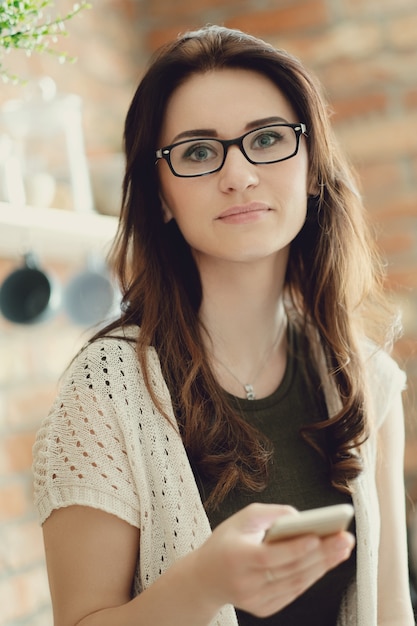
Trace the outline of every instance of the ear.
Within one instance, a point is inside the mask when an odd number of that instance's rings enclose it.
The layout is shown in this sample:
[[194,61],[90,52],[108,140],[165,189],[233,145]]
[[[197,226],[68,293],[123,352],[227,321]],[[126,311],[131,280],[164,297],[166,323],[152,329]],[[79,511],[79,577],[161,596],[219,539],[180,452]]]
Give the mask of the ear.
[[164,222],[167,223],[172,219],[173,219],[173,215],[161,193],[159,193],[159,196],[164,219]]

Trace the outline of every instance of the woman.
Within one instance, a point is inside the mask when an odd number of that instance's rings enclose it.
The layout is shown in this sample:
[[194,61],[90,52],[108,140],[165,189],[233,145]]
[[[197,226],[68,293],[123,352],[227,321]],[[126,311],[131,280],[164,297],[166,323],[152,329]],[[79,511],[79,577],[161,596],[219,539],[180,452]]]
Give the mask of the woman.
[[[124,136],[127,162],[121,220],[112,255],[124,296],[122,318],[95,336],[73,361],[52,411],[41,428],[35,448],[36,501],[42,522],[56,626],[161,625],[347,624],[408,626],[413,623],[408,588],[402,471],[403,421],[401,398],[404,376],[383,349],[392,341],[395,327],[383,301],[380,268],[365,225],[362,206],[349,169],[337,150],[319,88],[297,60],[246,34],[214,26],[184,35],[160,51],[138,87],[127,116]],[[344,502],[355,504],[355,522],[349,530],[322,539],[312,534],[267,545],[262,538],[275,518],[309,508]]]

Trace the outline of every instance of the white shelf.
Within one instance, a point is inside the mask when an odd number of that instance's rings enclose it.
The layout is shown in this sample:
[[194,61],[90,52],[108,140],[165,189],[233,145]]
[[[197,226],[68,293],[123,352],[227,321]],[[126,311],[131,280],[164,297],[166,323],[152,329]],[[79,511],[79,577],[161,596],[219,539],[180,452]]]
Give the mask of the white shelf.
[[115,235],[118,221],[116,217],[103,215],[96,213],[78,213],[70,210],[46,209],[31,207],[17,207],[0,201],[0,258],[17,258],[27,251],[32,250],[43,259],[47,258],[59,261],[78,261],[82,257],[92,252],[106,254]]

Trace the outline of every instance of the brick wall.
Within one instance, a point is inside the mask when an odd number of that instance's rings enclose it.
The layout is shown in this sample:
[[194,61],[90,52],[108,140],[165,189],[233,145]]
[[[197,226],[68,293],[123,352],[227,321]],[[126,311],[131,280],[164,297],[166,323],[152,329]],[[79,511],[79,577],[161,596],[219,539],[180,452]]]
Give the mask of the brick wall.
[[[35,432],[54,399],[59,377],[68,363],[70,356],[78,349],[85,338],[83,330],[71,324],[64,314],[59,314],[50,322],[33,327],[17,326],[0,317],[0,555],[0,625],[52,626],[52,620],[47,579],[44,563],[42,536],[32,503],[32,482],[30,469]],[[80,269],[79,263],[62,266],[51,260],[43,259],[42,267],[63,285]],[[21,261],[6,259],[0,261],[0,278],[1,282]]]
[[[417,456],[416,452],[417,326],[417,244],[417,8],[415,0],[210,0],[151,0],[92,0],[93,7],[68,26],[70,36],[58,45],[78,57],[78,63],[62,66],[48,57],[10,57],[11,68],[27,76],[51,75],[61,90],[78,93],[83,98],[86,145],[90,159],[120,150],[122,125],[127,106],[149,55],[156,47],[182,30],[206,23],[220,23],[250,31],[298,55],[322,79],[332,106],[337,133],[362,177],[363,194],[388,264],[388,282],[404,312],[405,334],[397,348],[398,358],[405,364],[410,380],[406,401],[408,440],[406,467],[407,481],[416,499]],[[32,505],[30,465],[34,435],[54,396],[59,375],[82,340],[80,329],[72,327],[62,314],[48,324],[33,328],[18,328],[0,319],[0,626],[52,626],[40,531]],[[18,254],[15,258],[0,259],[0,281],[17,262]],[[17,96],[24,88],[4,85],[0,101]],[[72,267],[49,262],[63,280],[73,271]]]

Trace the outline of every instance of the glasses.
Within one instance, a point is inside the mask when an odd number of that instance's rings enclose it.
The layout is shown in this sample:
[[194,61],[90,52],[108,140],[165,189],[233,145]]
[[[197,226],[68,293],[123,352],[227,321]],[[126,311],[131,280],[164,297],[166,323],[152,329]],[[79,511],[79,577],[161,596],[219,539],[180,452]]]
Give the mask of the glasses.
[[306,126],[302,123],[295,124],[277,124],[269,125],[250,131],[235,139],[223,140],[212,138],[196,138],[182,141],[161,148],[155,152],[156,160],[165,159],[174,175],[178,177],[198,177],[219,171],[224,165],[229,147],[233,145],[237,146],[249,162],[256,165],[274,163],[286,160],[297,154],[301,135],[306,135]]

